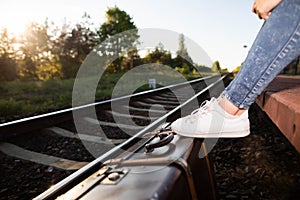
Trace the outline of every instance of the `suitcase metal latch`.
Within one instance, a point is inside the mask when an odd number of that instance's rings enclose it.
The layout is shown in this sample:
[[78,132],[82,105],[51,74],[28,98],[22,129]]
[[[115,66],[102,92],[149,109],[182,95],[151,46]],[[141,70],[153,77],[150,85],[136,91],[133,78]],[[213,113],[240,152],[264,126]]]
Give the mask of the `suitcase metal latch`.
[[114,185],[118,183],[128,174],[129,170],[127,169],[114,169],[110,171],[109,171],[107,176],[106,177],[102,182],[101,180],[101,184],[108,185]]

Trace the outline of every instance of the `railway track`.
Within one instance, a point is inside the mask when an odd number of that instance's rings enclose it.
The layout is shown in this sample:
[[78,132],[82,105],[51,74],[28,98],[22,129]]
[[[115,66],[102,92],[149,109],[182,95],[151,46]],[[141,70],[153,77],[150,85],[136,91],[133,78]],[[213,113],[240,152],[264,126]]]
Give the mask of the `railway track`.
[[[208,77],[181,84],[173,85],[148,91],[69,109],[4,123],[0,125],[0,135],[1,141],[0,145],[2,165],[5,175],[2,181],[1,198],[19,199],[21,197],[32,198],[42,193],[37,199],[52,198],[73,186],[85,177],[91,174],[106,161],[120,154],[120,150],[125,150],[137,143],[148,134],[164,124],[172,121],[182,115],[188,114],[203,101],[212,96],[217,96],[224,87],[225,76],[221,77]],[[52,188],[46,191],[52,184]]]
[[[195,94],[186,95],[187,88],[185,84],[180,84],[154,90],[150,92],[144,92],[74,108],[10,122],[0,125],[0,153],[2,177],[1,182],[0,199],[53,199],[60,198],[71,199],[67,197],[75,190],[75,199],[100,197],[104,199],[126,199],[126,191],[130,193],[129,199],[136,197],[140,194],[144,195],[151,190],[151,184],[145,183],[149,179],[156,179],[155,185],[162,184],[164,191],[156,191],[152,197],[156,199],[192,199],[192,184],[184,185],[188,176],[178,179],[183,185],[173,184],[177,173],[167,177],[162,176],[170,172],[163,171],[158,177],[147,171],[137,180],[131,181],[134,170],[138,168],[149,169],[153,164],[160,165],[165,162],[165,168],[170,168],[169,160],[157,159],[157,155],[171,155],[177,149],[187,153],[183,157],[191,156],[187,161],[192,170],[193,178],[197,194],[203,199],[297,199],[300,181],[299,156],[288,141],[281,134],[266,118],[256,106],[250,109],[251,133],[249,137],[237,139],[219,139],[209,155],[201,159],[192,160],[191,158],[198,158],[203,149],[208,150],[210,141],[199,139],[184,142],[175,135],[172,141],[164,147],[157,148],[151,153],[141,153],[142,157],[147,156],[148,160],[153,155],[151,162],[146,162],[134,155],[137,151],[143,152],[150,139],[154,137],[153,131],[167,122],[171,122],[181,115],[189,114],[198,104],[212,96],[217,96],[229,81],[218,77],[208,77],[204,80],[196,80],[186,84],[191,85]],[[109,186],[101,171],[114,165],[129,170],[120,172],[125,176],[119,184]],[[184,162],[171,163],[173,168],[180,168],[181,174],[185,174]],[[98,183],[87,190],[85,184],[94,180]],[[96,111],[96,119],[89,115]],[[167,185],[173,185],[172,189],[168,189]],[[189,144],[192,149],[185,149]],[[115,174],[110,171],[106,175]],[[161,194],[170,194],[167,197]],[[221,81],[217,85],[216,80]],[[199,163],[195,166],[190,164]],[[77,117],[78,121],[73,119]],[[148,187],[139,187],[144,185]]]

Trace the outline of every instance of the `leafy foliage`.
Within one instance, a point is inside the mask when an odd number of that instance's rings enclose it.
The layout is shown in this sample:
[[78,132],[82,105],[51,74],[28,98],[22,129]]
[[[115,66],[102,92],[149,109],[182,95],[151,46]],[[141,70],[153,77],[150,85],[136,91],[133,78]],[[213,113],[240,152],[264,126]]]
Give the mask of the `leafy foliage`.
[[24,34],[20,37],[14,37],[8,34],[7,30],[4,28],[0,34],[0,81],[9,81],[17,79],[26,80],[32,80],[69,79],[75,77],[79,68],[88,54],[95,48],[104,56],[108,59],[106,65],[110,66],[105,70],[110,73],[120,73],[131,69],[136,66],[148,63],[157,63],[170,66],[185,74],[193,73],[195,64],[192,60],[188,53],[185,43],[184,35],[181,34],[179,38],[179,48],[175,56],[169,51],[165,50],[163,44],[160,43],[153,51],[149,51],[145,57],[141,58],[137,49],[138,42],[139,37],[137,28],[134,23],[132,18],[124,11],[116,7],[110,7],[106,13],[106,20],[98,29],[94,26],[89,15],[86,12],[82,17],[82,21],[72,26],[66,23],[60,28],[47,19],[41,24],[34,22],[28,25]]
[[[125,12],[116,7],[113,7],[108,9],[106,13],[106,20],[101,26],[98,32],[99,38],[98,44],[102,46],[101,54],[107,58],[107,62],[111,63],[109,67],[109,71],[116,73],[122,72],[122,69],[129,69],[133,67],[133,61],[134,57],[137,57],[137,53],[136,46],[139,37],[137,28],[129,15]],[[126,52],[128,52],[129,61],[125,61],[126,57]],[[124,68],[121,64],[125,64]],[[128,50],[131,49],[129,54]],[[129,63],[129,66],[125,66],[128,64]]]
[[15,38],[10,38],[8,34],[7,29],[3,29],[1,33],[0,34],[0,80],[7,80],[7,81],[15,79],[17,76],[17,64],[14,58],[15,56],[14,48],[13,47],[13,43]]
[[212,66],[211,69],[213,72],[221,72],[221,68],[219,62],[220,61],[215,61]]
[[188,62],[188,63],[193,64],[193,62],[187,51],[186,46],[185,48],[185,44],[184,40],[185,42],[184,36],[185,35],[181,34],[179,36],[179,48],[177,52],[178,57],[179,56]]
[[21,39],[21,45],[19,49],[20,57],[17,61],[18,65],[19,74],[20,78],[28,80],[43,80],[57,78],[61,78],[61,66],[58,62],[57,58],[51,50],[53,46],[52,42],[51,37],[48,33],[48,24],[47,19],[44,24],[33,23],[27,27],[26,33]]
[[82,22],[76,24],[73,28],[69,29],[66,23],[62,29],[63,30],[58,30],[52,35],[60,35],[54,42],[55,46],[54,52],[58,57],[59,61],[62,66],[61,70],[64,78],[71,78],[75,77],[80,65],[96,44],[96,32],[89,27],[93,24],[90,21],[90,17],[86,12],[82,17]]
[[158,64],[171,65],[172,63],[172,59],[171,52],[169,51],[164,50],[163,44],[160,43],[152,52],[148,52],[148,53],[144,58],[144,63],[154,63]]

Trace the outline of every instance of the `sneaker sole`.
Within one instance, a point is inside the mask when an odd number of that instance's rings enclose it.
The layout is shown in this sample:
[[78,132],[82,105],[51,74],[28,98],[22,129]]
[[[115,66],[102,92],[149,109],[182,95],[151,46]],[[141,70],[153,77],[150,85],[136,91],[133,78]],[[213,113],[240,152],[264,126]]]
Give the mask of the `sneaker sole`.
[[251,131],[247,130],[236,132],[231,132],[207,133],[189,133],[177,132],[176,130],[172,130],[178,135],[185,136],[185,137],[202,138],[239,138],[248,136],[251,133],[249,132]]

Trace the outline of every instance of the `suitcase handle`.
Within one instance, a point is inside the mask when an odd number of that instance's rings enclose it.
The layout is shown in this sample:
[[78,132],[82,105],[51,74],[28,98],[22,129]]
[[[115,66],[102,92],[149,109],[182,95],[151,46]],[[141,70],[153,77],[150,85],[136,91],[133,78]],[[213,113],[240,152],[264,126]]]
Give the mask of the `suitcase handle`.
[[155,148],[161,147],[166,145],[170,143],[173,140],[174,136],[173,132],[169,131],[167,132],[163,132],[156,135],[156,137],[159,137],[160,139],[161,140],[155,143],[147,144],[145,146],[145,152],[148,153],[153,152]]

